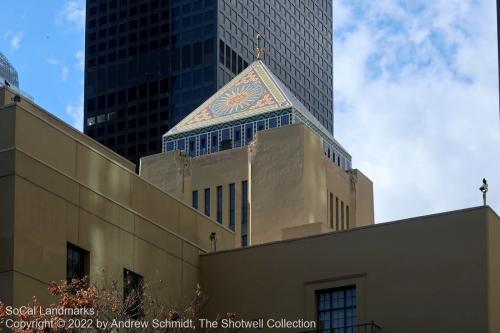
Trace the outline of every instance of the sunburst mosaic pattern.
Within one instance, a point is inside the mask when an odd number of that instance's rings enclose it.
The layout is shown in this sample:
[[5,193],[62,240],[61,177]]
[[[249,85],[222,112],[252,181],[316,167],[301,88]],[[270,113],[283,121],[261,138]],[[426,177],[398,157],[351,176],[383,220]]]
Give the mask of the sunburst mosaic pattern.
[[265,91],[265,87],[261,84],[255,83],[243,83],[232,88],[216,99],[210,107],[210,112],[215,116],[225,116],[243,111],[249,108],[257,102],[261,98]]
[[275,108],[282,108],[285,100],[276,86],[264,69],[259,70],[263,64],[256,64],[239,74],[236,78],[214,95],[168,132],[170,135],[191,130],[204,125],[208,126],[213,124],[217,121],[225,122],[235,120],[245,116],[248,111],[248,116],[256,115],[259,112],[267,112]]

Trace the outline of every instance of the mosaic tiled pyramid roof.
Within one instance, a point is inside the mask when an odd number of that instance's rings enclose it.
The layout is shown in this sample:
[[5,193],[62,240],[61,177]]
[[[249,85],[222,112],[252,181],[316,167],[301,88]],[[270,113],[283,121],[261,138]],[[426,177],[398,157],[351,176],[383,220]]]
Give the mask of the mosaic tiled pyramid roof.
[[262,61],[256,61],[243,71],[164,135],[168,136],[190,131],[270,112],[287,108],[293,108],[302,114],[327,136],[333,141],[332,136],[280,80],[275,76]]

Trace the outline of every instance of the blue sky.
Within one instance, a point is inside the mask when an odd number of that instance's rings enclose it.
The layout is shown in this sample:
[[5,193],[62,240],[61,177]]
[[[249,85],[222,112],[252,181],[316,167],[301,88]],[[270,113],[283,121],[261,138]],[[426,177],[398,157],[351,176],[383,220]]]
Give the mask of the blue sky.
[[[335,125],[336,137],[352,154],[354,167],[360,169],[374,181],[376,221],[379,222],[481,205],[480,183],[484,176],[490,182],[489,203],[500,213],[500,128],[498,108],[498,81],[495,0],[335,0],[334,5],[334,61]],[[34,96],[37,103],[75,127],[82,128],[84,21],[84,0],[42,2],[31,0],[3,0],[3,7],[10,10],[0,14],[3,30],[0,36],[0,49],[19,71],[21,89]]]
[[42,5],[41,1],[27,0],[20,1],[12,0],[2,0],[2,6],[10,9],[0,14],[3,30],[0,34],[0,51],[5,55],[18,71],[20,82],[20,88],[35,98],[35,102],[72,125],[81,128],[81,97],[83,93],[83,62],[84,34],[84,1],[44,1]]

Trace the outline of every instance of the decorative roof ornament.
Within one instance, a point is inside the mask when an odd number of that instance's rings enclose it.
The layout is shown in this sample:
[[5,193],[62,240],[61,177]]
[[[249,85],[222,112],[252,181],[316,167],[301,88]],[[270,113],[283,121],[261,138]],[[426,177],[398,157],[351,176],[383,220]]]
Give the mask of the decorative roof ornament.
[[263,37],[259,34],[258,33],[256,37],[257,43],[256,53],[257,60],[264,60],[265,51],[263,46],[262,48],[261,46],[261,40],[263,40]]

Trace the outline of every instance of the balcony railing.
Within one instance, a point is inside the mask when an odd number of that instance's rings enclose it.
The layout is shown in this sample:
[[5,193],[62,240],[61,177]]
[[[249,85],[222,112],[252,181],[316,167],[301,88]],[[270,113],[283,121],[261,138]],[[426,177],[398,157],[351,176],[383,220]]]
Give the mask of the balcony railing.
[[339,328],[323,329],[319,329],[311,331],[305,331],[300,333],[380,333],[382,332],[382,328],[373,322],[370,323],[363,324],[352,326],[348,326]]

